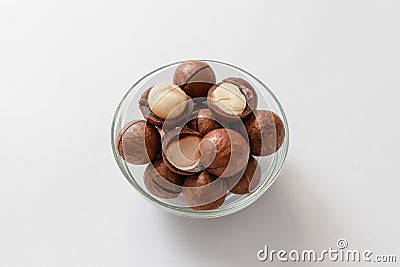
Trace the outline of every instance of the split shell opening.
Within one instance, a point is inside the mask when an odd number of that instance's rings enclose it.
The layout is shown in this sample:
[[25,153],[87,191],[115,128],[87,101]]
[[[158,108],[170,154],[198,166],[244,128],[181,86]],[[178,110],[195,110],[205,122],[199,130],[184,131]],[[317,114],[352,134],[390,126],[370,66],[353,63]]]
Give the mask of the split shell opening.
[[[156,115],[150,107],[149,103],[149,99],[150,93],[154,87],[149,88],[143,92],[139,100],[139,108],[143,116],[147,121],[149,123],[155,126],[165,128],[169,128],[171,129],[178,126],[181,126],[182,122],[186,122],[187,120],[192,114],[194,107],[193,101],[190,97],[186,96],[186,98],[183,102],[182,90],[177,87],[172,87],[171,91],[167,91],[166,95],[168,93],[179,96],[173,101],[169,101],[169,97],[163,96],[163,94],[158,92],[155,93],[152,102],[152,107],[157,113]],[[180,104],[177,107],[176,104]]]
[[255,90],[248,82],[241,78],[230,77],[217,84],[210,88],[207,95],[207,102],[208,108],[212,110],[218,118],[227,122],[232,121],[244,120],[252,111],[256,110],[258,103],[258,97]]

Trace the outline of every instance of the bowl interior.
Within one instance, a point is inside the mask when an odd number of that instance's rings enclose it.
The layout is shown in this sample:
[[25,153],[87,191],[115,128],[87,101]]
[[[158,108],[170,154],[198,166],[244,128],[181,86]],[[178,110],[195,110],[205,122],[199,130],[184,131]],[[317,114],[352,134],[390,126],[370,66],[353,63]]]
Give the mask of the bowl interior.
[[178,62],[161,67],[146,75],[139,80],[130,88],[121,101],[115,113],[112,125],[111,139],[114,156],[118,165],[125,177],[144,197],[168,211],[178,215],[190,217],[201,218],[217,217],[229,214],[239,210],[249,205],[262,195],[275,180],[281,168],[287,153],[289,136],[287,121],[283,110],[277,99],[268,87],[255,77],[249,73],[235,66],[217,61],[207,60],[201,60],[208,63],[215,72],[217,83],[228,77],[235,77],[242,78],[249,82],[256,90],[258,97],[258,105],[257,109],[262,110],[264,109],[274,111],[282,120],[285,127],[285,139],[280,149],[275,153],[271,155],[263,157],[255,157],[258,162],[261,169],[261,180],[259,184],[251,193],[244,195],[228,194],[223,205],[217,209],[204,211],[194,210],[188,207],[180,193],[177,198],[169,199],[164,199],[155,197],[148,192],[143,181],[143,175],[146,165],[135,165],[127,163],[119,156],[115,141],[121,128],[128,122],[135,119],[143,119],[138,104],[140,96],[145,90],[158,83],[163,82],[172,82],[172,77],[177,66],[183,62]]

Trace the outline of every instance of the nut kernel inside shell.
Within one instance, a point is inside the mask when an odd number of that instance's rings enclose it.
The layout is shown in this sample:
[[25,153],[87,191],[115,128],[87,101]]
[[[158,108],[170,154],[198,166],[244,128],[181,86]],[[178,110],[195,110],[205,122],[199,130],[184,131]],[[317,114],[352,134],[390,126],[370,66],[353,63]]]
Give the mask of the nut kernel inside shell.
[[171,119],[176,118],[183,113],[186,107],[186,103],[187,97],[186,93],[176,85],[174,84],[164,82],[156,85],[150,90],[148,97],[148,102],[150,109],[154,114],[160,118],[164,119],[168,118]]
[[189,170],[196,166],[200,159],[200,153],[199,146],[201,139],[196,136],[187,136],[171,143],[166,150],[166,156],[169,162],[177,168],[183,170]]
[[246,106],[246,99],[238,86],[234,84],[230,83],[224,82],[217,87],[211,94],[211,96],[213,103],[225,112],[229,114],[236,115],[241,113],[245,110]]

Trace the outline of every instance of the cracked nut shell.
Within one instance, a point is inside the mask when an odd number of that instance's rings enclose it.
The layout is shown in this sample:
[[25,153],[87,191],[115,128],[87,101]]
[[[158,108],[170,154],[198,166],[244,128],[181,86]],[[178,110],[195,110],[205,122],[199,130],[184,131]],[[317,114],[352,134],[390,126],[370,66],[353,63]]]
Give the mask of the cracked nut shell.
[[258,185],[261,179],[261,170],[259,165],[256,159],[252,156],[250,156],[247,166],[243,173],[241,173],[232,177],[227,177],[225,181],[226,181],[227,185],[229,191],[235,194],[246,194],[250,192],[255,189]]
[[185,127],[180,127],[172,130],[166,133],[162,141],[162,157],[167,167],[173,172],[178,174],[187,176],[199,172],[203,169],[200,159],[197,164],[190,169],[184,170],[177,167],[169,161],[167,155],[167,151],[169,147],[172,143],[184,138],[189,137],[196,137],[201,140],[203,137],[203,135],[196,131],[192,129]]
[[[209,108],[214,112],[217,118],[224,120],[228,122],[236,121],[240,119],[243,120],[250,115],[252,111],[256,110],[258,103],[258,97],[256,92],[254,88],[245,80],[241,78],[230,77],[225,79],[221,82],[215,85],[208,91],[207,100],[207,104]],[[213,99],[213,93],[220,85],[225,83],[230,84],[236,85],[240,91],[243,95],[246,101],[246,105],[243,111],[238,114],[234,114],[228,113],[222,109],[217,105]]]
[[178,174],[171,172],[164,162],[161,158],[160,158],[151,162],[146,168],[143,177],[145,186],[149,192],[155,196],[166,199],[176,198],[182,190],[183,180],[184,182],[184,177]]
[[204,62],[195,60],[191,60],[182,63],[178,66],[174,73],[173,78],[173,83],[179,85],[183,91],[185,91],[190,97],[195,98],[202,97],[206,97],[209,89],[216,83],[216,79],[215,74],[210,65]]
[[251,114],[250,118],[245,122],[245,125],[250,144],[250,151],[252,155],[259,156],[266,156],[275,153],[281,146],[285,137],[285,130],[284,125],[282,121],[277,114],[271,111],[267,110],[258,110]]
[[119,154],[123,159],[129,163],[139,165],[145,164],[156,158],[159,154],[161,150],[161,139],[159,131],[153,126],[147,123],[143,120],[134,120],[129,122],[121,129],[119,133],[116,141]]
[[188,123],[187,125],[192,129],[204,135],[211,131],[222,127],[216,120],[214,117],[213,113],[208,109],[199,109],[195,114],[195,118]]
[[226,197],[227,189],[223,179],[214,176],[206,171],[202,171],[201,173],[192,176],[188,176],[185,180],[183,185],[183,189],[182,193],[185,200],[192,209],[199,210],[209,210],[216,209],[222,205]]
[[200,144],[200,153],[201,151],[203,165],[207,167],[207,171],[214,175],[221,177],[227,177],[232,176],[240,172],[246,167],[249,156],[250,149],[247,140],[239,133],[230,129],[221,128],[212,131],[206,134]]
[[139,100],[139,108],[142,114],[147,121],[151,124],[160,127],[171,128],[175,127],[179,125],[190,117],[193,111],[194,105],[193,101],[189,96],[186,103],[186,107],[182,114],[179,117],[171,119],[170,118],[166,119],[163,119],[156,116],[151,110],[149,106],[148,99],[149,93],[152,88],[151,86],[150,88],[145,91],[144,91]]

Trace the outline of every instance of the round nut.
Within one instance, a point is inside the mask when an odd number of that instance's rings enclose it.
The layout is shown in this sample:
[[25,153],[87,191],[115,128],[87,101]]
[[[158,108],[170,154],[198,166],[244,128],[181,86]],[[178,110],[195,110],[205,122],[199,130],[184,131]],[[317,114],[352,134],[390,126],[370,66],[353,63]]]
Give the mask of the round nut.
[[240,172],[246,167],[250,151],[248,143],[244,137],[239,133],[230,129],[221,128],[212,131],[206,134],[200,144],[200,149],[203,166],[207,166],[207,171],[219,177],[227,177],[232,176]]
[[228,188],[232,193],[237,194],[246,194],[252,191],[256,188],[259,183],[261,179],[261,170],[257,161],[254,157],[250,156],[247,166],[243,173],[241,173],[232,177],[227,177],[225,181],[226,181]]
[[216,79],[215,74],[211,67],[206,63],[201,61],[191,60],[182,63],[178,66],[174,73],[173,80],[174,84],[180,85],[180,86],[187,94],[193,98],[206,97],[209,89],[216,83]]
[[184,179],[183,176],[170,171],[170,170],[166,165],[161,158],[155,160],[146,167],[143,177],[144,179],[144,183],[148,191],[155,196],[162,198],[168,199],[177,197],[180,192],[181,192]]
[[192,209],[199,210],[209,210],[216,209],[222,205],[224,201],[226,196],[227,190],[226,186],[223,180],[212,175],[206,171],[204,171],[196,175],[190,176],[186,178],[183,185],[183,189],[182,193],[185,200]]
[[230,77],[230,78],[225,79],[220,83],[215,85],[208,91],[207,100],[208,107],[213,111],[218,118],[229,122],[244,119],[250,115],[251,111],[256,109],[258,102],[258,97],[255,90],[248,82],[241,78]]
[[282,121],[277,114],[271,111],[267,110],[258,110],[251,114],[250,118],[245,122],[245,125],[250,144],[250,149],[251,155],[260,156],[266,156],[275,153],[281,146],[285,137],[285,130],[284,125]]
[[166,133],[163,139],[162,144],[162,156],[164,161],[169,169],[174,172],[183,175],[192,175],[202,170],[203,168],[200,161],[201,160],[201,156],[199,148],[199,145],[203,137],[200,133],[189,128],[183,127],[185,128],[176,128]]
[[[150,109],[149,100],[149,96],[151,91],[154,87],[150,87],[150,88],[143,92],[139,100],[139,108],[143,115],[146,120],[151,124],[159,127],[166,128],[173,128],[180,125],[186,121],[191,115],[193,111],[194,105],[193,101],[190,97],[186,96],[185,104],[180,104],[185,106],[185,108],[179,116],[175,118],[172,118],[169,116],[165,119],[159,117]],[[155,106],[157,106],[157,103],[151,103]],[[172,107],[173,112],[175,111]]]
[[188,126],[189,127],[194,130],[204,135],[211,131],[222,127],[216,120],[214,117],[213,113],[208,109],[201,109],[196,112],[195,117],[193,120],[189,121]]
[[118,150],[119,154],[123,159],[129,163],[138,165],[145,164],[156,158],[159,154],[161,150],[161,140],[159,132],[155,127],[147,123],[143,120],[134,120],[127,123],[120,131],[117,138],[116,143]]
[[150,90],[148,97],[148,102],[150,110],[158,117],[162,119],[166,119],[168,118],[173,119],[177,117],[183,113],[186,107],[187,96],[185,92],[181,90],[178,86],[170,83],[163,82],[156,85]]

